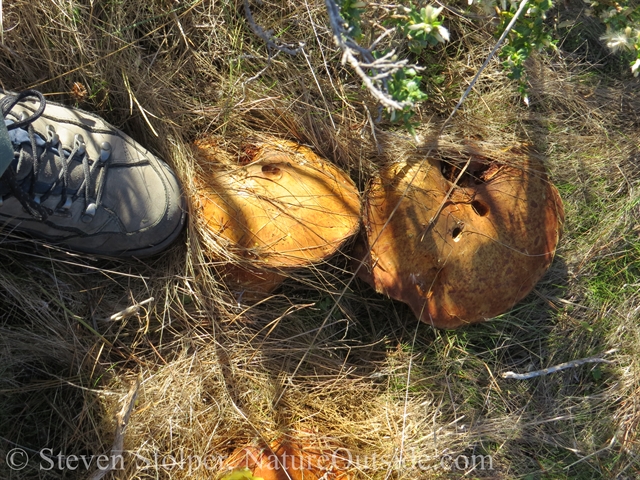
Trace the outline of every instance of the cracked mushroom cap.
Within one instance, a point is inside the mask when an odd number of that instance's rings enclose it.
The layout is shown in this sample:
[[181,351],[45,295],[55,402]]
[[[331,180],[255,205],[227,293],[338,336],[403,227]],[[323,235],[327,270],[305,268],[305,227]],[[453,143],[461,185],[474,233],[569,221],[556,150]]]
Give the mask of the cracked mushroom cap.
[[439,328],[452,328],[485,320],[507,311],[530,292],[551,264],[561,232],[564,215],[562,203],[557,190],[548,180],[541,159],[513,149],[507,152],[494,152],[491,158],[475,153],[446,160],[430,158],[421,162],[392,164],[383,169],[370,187],[365,206],[365,233],[356,248],[356,257],[365,262],[357,273],[379,292],[408,304],[420,320]]
[[213,143],[203,140],[196,143],[196,154],[206,173],[197,181],[196,206],[198,220],[204,230],[214,257],[223,258],[225,250],[245,260],[242,265],[228,266],[227,273],[236,283],[264,292],[272,291],[285,277],[287,269],[313,265],[333,255],[345,241],[358,231],[361,208],[360,197],[353,181],[341,170],[306,147],[285,140],[274,139],[247,147],[239,159],[233,161]]

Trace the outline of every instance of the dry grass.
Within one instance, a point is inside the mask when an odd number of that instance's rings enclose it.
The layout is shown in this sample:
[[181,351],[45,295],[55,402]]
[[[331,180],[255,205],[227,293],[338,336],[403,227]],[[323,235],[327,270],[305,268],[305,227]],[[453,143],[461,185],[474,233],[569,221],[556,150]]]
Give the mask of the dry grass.
[[[215,478],[218,460],[244,444],[301,431],[334,438],[352,453],[356,478],[389,479],[441,478],[634,478],[639,475],[640,313],[640,193],[640,88],[610,57],[579,44],[532,62],[531,108],[525,108],[496,62],[485,73],[446,133],[451,140],[471,136],[499,148],[514,142],[529,142],[548,159],[549,170],[565,201],[567,224],[556,262],[534,292],[510,312],[482,325],[447,333],[418,324],[406,306],[381,297],[349,274],[348,251],[313,269],[296,273],[271,297],[256,305],[241,304],[219,279],[193,218],[182,239],[163,255],[144,261],[109,261],[73,255],[9,234],[0,247],[0,476],[4,478],[87,478],[97,467],[59,468],[43,460],[39,452],[50,447],[50,455],[108,455],[114,442],[115,418],[133,381],[143,375],[137,400],[126,431],[124,465],[110,474],[115,478]],[[189,144],[198,136],[211,135],[232,152],[247,138],[267,134],[303,142],[347,171],[362,191],[381,163],[419,151],[409,135],[384,122],[374,125],[378,112],[352,73],[340,66],[321,1],[267,0],[253,8],[257,22],[286,42],[305,41],[304,53],[293,58],[281,52],[270,60],[264,44],[251,33],[244,18],[241,1],[15,1],[3,3],[2,86],[13,91],[35,86],[53,99],[94,111],[162,155],[177,171],[188,193],[199,170]],[[481,25],[458,19],[449,46],[422,59],[443,81],[430,85],[430,98],[419,113],[421,138],[428,139],[450,111],[495,41]],[[617,347],[613,365],[590,365],[523,382],[500,379],[503,370],[527,371],[599,353]],[[14,447],[24,448],[32,459],[23,471],[12,471],[3,458]],[[441,468],[474,455],[492,455],[492,468]],[[153,296],[139,314],[117,321],[107,320],[113,313]],[[70,94],[76,81],[89,91],[82,99]],[[599,36],[588,29],[591,44]]]

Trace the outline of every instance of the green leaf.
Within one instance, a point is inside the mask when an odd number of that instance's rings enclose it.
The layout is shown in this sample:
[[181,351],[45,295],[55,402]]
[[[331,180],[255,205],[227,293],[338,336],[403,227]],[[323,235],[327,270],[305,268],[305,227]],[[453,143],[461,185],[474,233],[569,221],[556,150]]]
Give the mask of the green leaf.
[[598,381],[602,378],[603,374],[602,370],[598,367],[595,367],[591,372],[591,374],[594,379],[594,380]]

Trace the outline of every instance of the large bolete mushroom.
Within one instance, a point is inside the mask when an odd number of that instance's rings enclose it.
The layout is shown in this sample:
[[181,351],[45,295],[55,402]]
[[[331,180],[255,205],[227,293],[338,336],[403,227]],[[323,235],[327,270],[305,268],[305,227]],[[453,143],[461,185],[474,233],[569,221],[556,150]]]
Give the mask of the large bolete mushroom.
[[420,320],[439,328],[452,328],[485,320],[507,311],[530,292],[552,262],[564,218],[563,206],[556,188],[548,181],[541,159],[515,148],[506,151],[482,152],[468,148],[460,150],[438,150],[438,157],[390,164],[384,168],[370,186],[365,205],[365,231],[356,249],[356,257],[365,264],[359,266],[359,275],[379,292],[408,304]]
[[214,258],[232,260],[223,268],[232,288],[267,293],[273,290],[286,276],[290,270],[319,263],[335,253],[347,239],[356,233],[360,219],[361,204],[359,194],[352,180],[341,170],[309,149],[293,142],[273,138],[268,140],[247,145],[242,153],[234,159],[208,138],[195,143],[197,157],[204,174],[198,181],[195,201],[198,219],[205,234],[205,240]]
[[267,445],[250,445],[237,450],[225,460],[222,466],[223,475],[220,480],[350,480],[353,476],[348,472],[349,462],[345,457],[346,449],[327,445],[322,441],[313,443],[309,440],[282,438]]

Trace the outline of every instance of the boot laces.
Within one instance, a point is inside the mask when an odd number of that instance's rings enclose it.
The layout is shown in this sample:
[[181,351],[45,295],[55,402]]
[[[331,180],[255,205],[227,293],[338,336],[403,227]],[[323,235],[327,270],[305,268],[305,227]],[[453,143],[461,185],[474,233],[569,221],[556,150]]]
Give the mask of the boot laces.
[[[46,101],[41,93],[35,90],[27,90],[15,95],[7,96],[0,101],[0,108],[4,120],[18,103],[28,97],[36,97],[39,101],[38,109],[29,116],[22,115],[18,121],[6,124],[7,130],[26,129],[31,150],[31,156],[25,150],[25,142],[18,144],[14,143],[14,164],[17,160],[15,168],[11,164],[5,173],[11,193],[21,204],[26,212],[38,220],[44,221],[51,215],[70,216],[69,208],[80,197],[84,202],[84,211],[81,218],[86,224],[92,220],[100,204],[106,173],[105,167],[112,151],[109,142],[102,142],[99,158],[95,160],[89,158],[83,136],[76,133],[72,148],[62,146],[53,125],[47,125],[45,135],[35,131],[33,124],[43,113],[46,107]],[[50,184],[44,193],[36,193],[35,188],[47,155],[52,155],[59,170],[57,178]],[[80,185],[75,191],[71,190],[70,166],[74,160],[80,162],[82,169],[82,180]],[[41,204],[59,187],[60,200],[53,210]],[[18,180],[17,173],[31,161],[31,171],[24,179]]]

